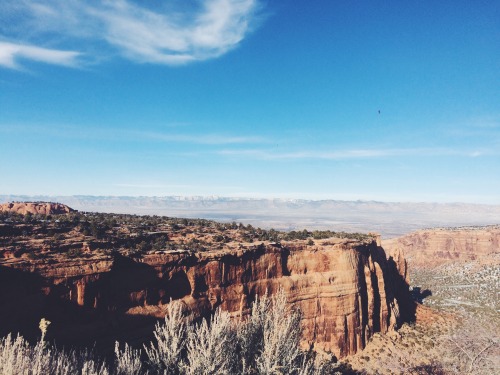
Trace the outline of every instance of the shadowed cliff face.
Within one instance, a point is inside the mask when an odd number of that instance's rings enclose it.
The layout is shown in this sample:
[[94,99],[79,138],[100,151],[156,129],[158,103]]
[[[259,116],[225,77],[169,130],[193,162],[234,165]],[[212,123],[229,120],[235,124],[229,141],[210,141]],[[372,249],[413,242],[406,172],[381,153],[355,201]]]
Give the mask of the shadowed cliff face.
[[408,291],[406,263],[400,252],[387,256],[377,242],[365,243],[345,240],[311,246],[298,243],[278,245],[270,244],[249,249],[230,251],[210,251],[201,253],[177,252],[149,254],[137,259],[116,255],[77,259],[66,259],[50,264],[42,260],[11,262],[0,267],[0,299],[5,302],[0,306],[1,334],[16,330],[34,338],[39,319],[43,317],[53,321],[48,335],[61,344],[87,344],[96,341],[98,345],[109,346],[115,339],[139,342],[151,335],[154,322],[165,315],[167,303],[172,299],[181,299],[194,318],[208,315],[218,307],[230,311],[236,319],[246,315],[256,295],[275,292],[281,287],[287,293],[289,303],[301,310],[304,333],[304,344],[331,351],[338,356],[349,355],[363,348],[373,333],[390,331],[404,320],[411,319],[413,313]]

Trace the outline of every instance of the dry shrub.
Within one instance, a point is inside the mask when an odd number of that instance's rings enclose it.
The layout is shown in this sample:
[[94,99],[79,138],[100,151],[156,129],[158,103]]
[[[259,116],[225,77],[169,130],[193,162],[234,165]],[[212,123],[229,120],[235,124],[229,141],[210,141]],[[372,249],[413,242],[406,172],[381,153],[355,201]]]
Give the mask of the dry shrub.
[[181,365],[185,348],[187,332],[187,327],[183,317],[182,306],[182,302],[178,301],[171,301],[167,307],[167,314],[165,317],[164,324],[157,323],[155,327],[154,335],[157,343],[150,343],[149,347],[143,346],[147,355],[149,364],[153,369],[159,373],[172,374],[178,374],[180,370]]
[[187,360],[183,365],[183,373],[190,375],[222,375],[235,373],[237,366],[237,356],[234,352],[236,344],[236,335],[231,323],[230,313],[217,309],[215,313],[210,320],[210,324],[205,318],[199,325],[189,327],[186,345],[187,351]]
[[0,374],[4,375],[72,375],[76,374],[87,375],[108,375],[109,373],[104,363],[89,358],[89,352],[79,352],[81,353],[60,351],[41,340],[34,346],[30,345],[23,337],[19,336],[14,338],[10,335],[0,340]]
[[120,350],[118,341],[115,344],[116,368],[116,375],[140,375],[142,367],[141,355],[141,351],[132,349],[126,342],[124,345],[124,350],[122,351]]
[[67,352],[59,350],[43,341],[48,324],[42,329],[42,339],[35,345],[30,345],[21,335],[14,338],[10,335],[0,340],[0,374],[33,375],[133,375],[148,374],[177,375],[256,374],[268,375],[275,374],[308,375],[330,373],[322,363],[316,363],[314,353],[306,353],[300,350],[301,329],[300,324],[301,318],[300,311],[291,309],[287,303],[285,293],[281,290],[275,295],[270,297],[266,295],[256,299],[252,307],[251,313],[244,321],[236,322],[232,321],[228,312],[217,309],[211,319],[204,319],[198,324],[189,324],[183,316],[182,303],[178,301],[171,301],[163,324],[156,324],[154,333],[155,341],[143,346],[145,350],[133,349],[126,343],[121,350],[118,341],[115,345],[115,361],[109,368],[104,362],[96,360],[90,352]]

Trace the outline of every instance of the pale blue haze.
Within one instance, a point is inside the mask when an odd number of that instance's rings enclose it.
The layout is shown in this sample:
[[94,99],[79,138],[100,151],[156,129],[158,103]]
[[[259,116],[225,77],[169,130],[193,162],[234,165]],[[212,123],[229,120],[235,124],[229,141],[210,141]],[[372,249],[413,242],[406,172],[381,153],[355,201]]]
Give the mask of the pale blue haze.
[[0,194],[99,195],[204,195],[330,199],[370,199],[386,201],[466,202],[500,204],[500,1],[462,0],[422,1],[255,1],[251,0],[163,1],[65,1],[3,0],[0,6]]

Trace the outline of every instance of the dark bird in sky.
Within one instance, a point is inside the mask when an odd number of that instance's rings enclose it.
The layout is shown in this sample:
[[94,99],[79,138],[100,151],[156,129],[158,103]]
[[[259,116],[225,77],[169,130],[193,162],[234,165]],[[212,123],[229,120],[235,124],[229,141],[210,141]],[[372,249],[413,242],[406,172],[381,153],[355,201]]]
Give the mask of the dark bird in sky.
[[381,114],[381,112],[382,111],[378,110],[378,114]]

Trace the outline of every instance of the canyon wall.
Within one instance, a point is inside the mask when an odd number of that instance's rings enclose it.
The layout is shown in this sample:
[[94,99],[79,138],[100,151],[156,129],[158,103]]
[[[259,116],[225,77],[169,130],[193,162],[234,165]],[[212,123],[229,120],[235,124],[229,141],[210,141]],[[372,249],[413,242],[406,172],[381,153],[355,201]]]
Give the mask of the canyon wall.
[[408,291],[406,262],[398,249],[389,256],[377,242],[358,242],[350,240],[329,240],[310,246],[301,243],[269,244],[233,251],[211,251],[194,253],[186,251],[157,252],[134,258],[119,255],[99,255],[54,261],[18,259],[0,263],[0,314],[2,335],[14,330],[35,338],[39,319],[43,316],[52,322],[48,337],[67,344],[85,343],[112,344],[115,340],[142,341],[149,336],[156,321],[165,315],[167,305],[171,299],[181,299],[193,317],[207,316],[218,307],[231,312],[236,320],[247,314],[256,295],[275,292],[282,287],[291,305],[301,310],[304,333],[304,344],[332,352],[339,357],[354,353],[363,348],[374,333],[392,330],[403,321],[410,319],[413,313]]
[[499,254],[500,244],[500,226],[450,228],[437,228],[417,231],[398,238],[383,241],[384,248],[393,251],[404,251],[405,256],[412,266],[426,266],[424,267],[434,266],[450,262],[479,260],[486,261],[493,258]]

